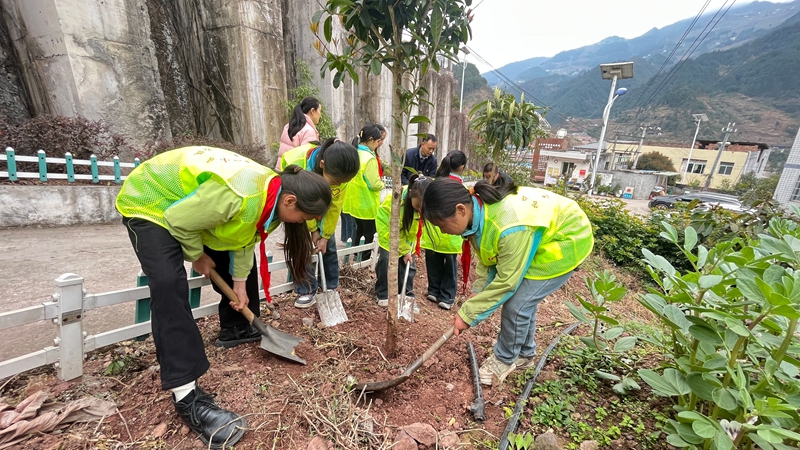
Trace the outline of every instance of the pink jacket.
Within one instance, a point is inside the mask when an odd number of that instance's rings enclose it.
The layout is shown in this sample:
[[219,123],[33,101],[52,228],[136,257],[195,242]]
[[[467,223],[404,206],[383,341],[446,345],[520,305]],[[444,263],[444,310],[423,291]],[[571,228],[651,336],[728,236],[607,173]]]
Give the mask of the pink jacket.
[[302,129],[296,133],[293,139],[289,139],[288,132],[289,124],[287,123],[284,128],[282,133],[281,138],[276,166],[279,170],[281,156],[287,151],[312,141],[319,141],[319,134],[311,118],[306,115],[306,123]]

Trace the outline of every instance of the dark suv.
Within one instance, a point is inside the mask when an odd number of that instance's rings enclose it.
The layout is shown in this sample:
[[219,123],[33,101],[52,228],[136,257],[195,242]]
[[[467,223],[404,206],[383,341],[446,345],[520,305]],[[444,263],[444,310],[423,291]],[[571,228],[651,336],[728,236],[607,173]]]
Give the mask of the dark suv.
[[649,203],[649,209],[664,209],[673,208],[676,203],[689,203],[694,201],[698,201],[698,207],[703,207],[718,206],[724,209],[734,211],[745,212],[749,210],[737,197],[731,195],[703,192],[689,193],[680,195],[658,196],[654,197]]

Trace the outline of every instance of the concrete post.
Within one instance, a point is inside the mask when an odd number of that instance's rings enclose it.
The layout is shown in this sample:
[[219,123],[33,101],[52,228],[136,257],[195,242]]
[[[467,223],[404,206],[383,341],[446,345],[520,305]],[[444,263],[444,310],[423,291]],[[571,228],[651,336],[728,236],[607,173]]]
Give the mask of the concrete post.
[[54,299],[58,304],[58,318],[54,320],[59,327],[58,338],[55,343],[60,347],[60,356],[59,361],[56,365],[58,378],[62,380],[70,380],[82,376],[82,371],[84,348],[84,336],[82,322],[84,313],[83,306],[84,291],[83,286],[83,278],[75,274],[67,273],[55,279],[56,289]]

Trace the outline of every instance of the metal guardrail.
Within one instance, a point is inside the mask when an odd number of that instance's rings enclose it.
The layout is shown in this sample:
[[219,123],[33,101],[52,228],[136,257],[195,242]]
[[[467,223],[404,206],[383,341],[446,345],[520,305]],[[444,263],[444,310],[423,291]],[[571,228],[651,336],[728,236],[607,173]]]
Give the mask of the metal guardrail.
[[[90,180],[95,183],[102,181],[113,181],[119,184],[127,177],[121,174],[123,168],[136,168],[140,163],[139,158],[135,158],[133,163],[122,163],[116,155],[112,161],[98,161],[97,157],[92,155],[89,160],[73,159],[72,153],[66,153],[64,158],[47,157],[43,150],[39,150],[36,157],[32,156],[18,156],[13,148],[7,147],[4,155],[0,153],[0,161],[5,161],[7,165],[7,171],[0,171],[0,178],[4,177],[12,181],[16,181],[21,178],[34,179],[41,181],[48,181],[48,179],[65,179],[71,182],[78,180]],[[18,162],[38,163],[38,172],[19,172],[16,167]],[[47,164],[58,164],[66,166],[66,173],[47,173]],[[91,174],[75,174],[75,166],[91,166]],[[99,167],[112,167],[115,175],[99,175]]]
[[[97,308],[121,304],[150,298],[150,288],[146,286],[97,294],[88,294],[84,286],[84,277],[68,272],[55,279],[56,290],[51,300],[40,305],[12,311],[0,313],[0,330],[16,327],[48,320],[58,327],[52,345],[31,353],[0,362],[0,380],[45,365],[54,364],[59,379],[69,380],[82,376],[84,355],[90,351],[151,333],[151,322],[147,321],[100,333],[90,335],[83,327],[83,319],[86,313]],[[372,249],[372,256],[369,260],[353,262],[350,266],[356,268],[374,268],[378,257],[378,240],[376,236],[372,243],[337,250],[338,255],[344,257],[346,265],[348,256]],[[193,317],[197,319],[217,312],[218,304],[214,303],[192,309]],[[269,287],[270,294],[275,295],[291,291],[294,287],[292,281]],[[212,284],[210,280],[196,276],[188,278],[189,288],[193,289]],[[269,272],[274,272],[287,269],[286,261],[268,262]],[[260,299],[266,298],[263,286],[259,293]]]

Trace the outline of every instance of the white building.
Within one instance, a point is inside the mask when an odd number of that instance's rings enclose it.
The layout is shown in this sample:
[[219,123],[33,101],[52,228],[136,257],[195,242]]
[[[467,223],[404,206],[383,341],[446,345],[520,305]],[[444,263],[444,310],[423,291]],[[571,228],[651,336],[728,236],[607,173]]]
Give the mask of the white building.
[[787,206],[792,203],[800,207],[800,130],[799,130],[789,154],[773,197],[777,201],[783,206]]

